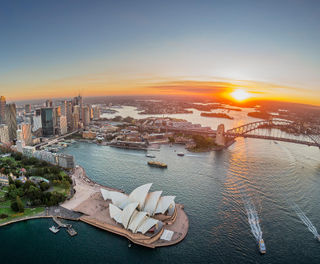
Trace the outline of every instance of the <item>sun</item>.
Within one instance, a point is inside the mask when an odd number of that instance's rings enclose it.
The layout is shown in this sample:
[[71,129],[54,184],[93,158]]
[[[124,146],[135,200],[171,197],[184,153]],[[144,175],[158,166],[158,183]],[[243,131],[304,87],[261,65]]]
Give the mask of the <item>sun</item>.
[[236,100],[237,101],[243,101],[251,97],[251,94],[247,92],[242,89],[238,89],[234,91],[230,94],[232,98]]

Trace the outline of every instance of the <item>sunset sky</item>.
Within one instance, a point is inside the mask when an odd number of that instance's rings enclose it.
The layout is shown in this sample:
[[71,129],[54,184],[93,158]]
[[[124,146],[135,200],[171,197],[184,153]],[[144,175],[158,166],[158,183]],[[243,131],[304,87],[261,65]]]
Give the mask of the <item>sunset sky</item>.
[[75,0],[33,1],[0,1],[0,94],[11,100],[38,98],[73,96],[80,91],[84,96],[130,94],[179,94],[202,95],[227,94],[239,88],[248,92],[256,98],[281,100],[315,104],[320,106],[320,1],[269,0],[263,1],[217,1],[211,0],[203,1],[138,1],[87,1]]

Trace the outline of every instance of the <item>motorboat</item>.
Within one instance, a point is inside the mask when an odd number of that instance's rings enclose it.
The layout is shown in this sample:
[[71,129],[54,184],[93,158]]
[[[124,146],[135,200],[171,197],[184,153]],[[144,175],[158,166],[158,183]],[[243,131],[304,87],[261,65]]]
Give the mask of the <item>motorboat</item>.
[[155,155],[148,153],[147,152],[146,157],[151,158],[155,158]]
[[176,154],[181,157],[185,155],[183,152],[179,152],[179,153]]
[[265,254],[266,252],[266,247],[263,239],[262,238],[259,240],[258,247],[259,245],[259,250],[261,254]]
[[319,233],[316,237],[316,238],[320,243],[320,236]]

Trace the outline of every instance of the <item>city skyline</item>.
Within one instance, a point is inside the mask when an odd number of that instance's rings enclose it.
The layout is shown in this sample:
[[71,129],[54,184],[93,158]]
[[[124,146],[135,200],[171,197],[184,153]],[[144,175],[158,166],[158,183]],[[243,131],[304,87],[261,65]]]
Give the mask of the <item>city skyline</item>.
[[206,96],[230,94],[234,89],[243,89],[256,99],[277,100],[319,105],[320,92],[319,85],[320,78],[318,74],[320,66],[318,47],[320,36],[318,29],[318,13],[320,5],[317,1],[304,2],[298,1],[263,1],[258,3],[254,1],[229,2],[205,1],[199,3],[180,1],[156,3],[142,1],[121,3],[97,1],[93,4],[84,1],[56,2],[52,3],[38,1],[32,6],[22,2],[4,3],[0,9],[2,14],[0,18],[4,40],[1,51],[2,61],[0,65],[0,86],[2,93],[6,95],[8,101],[43,98],[54,98],[74,96],[80,91],[83,96],[126,95],[202,95]]

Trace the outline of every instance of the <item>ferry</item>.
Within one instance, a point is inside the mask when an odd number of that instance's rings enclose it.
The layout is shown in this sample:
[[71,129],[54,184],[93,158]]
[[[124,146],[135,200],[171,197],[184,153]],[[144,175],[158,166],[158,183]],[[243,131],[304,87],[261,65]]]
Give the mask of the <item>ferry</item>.
[[147,152],[146,157],[151,158],[155,158],[155,155],[148,153]]
[[180,153],[177,153],[177,155],[182,157],[182,156],[186,155],[182,152],[178,152]]
[[258,243],[259,247],[259,250],[261,254],[265,254],[266,252],[266,247],[263,239],[261,238],[259,241],[259,245]]
[[56,227],[54,225],[50,227],[49,230],[55,234],[60,231],[60,229]]
[[154,167],[163,168],[167,168],[167,164],[155,161],[149,161],[147,164],[150,166]]

